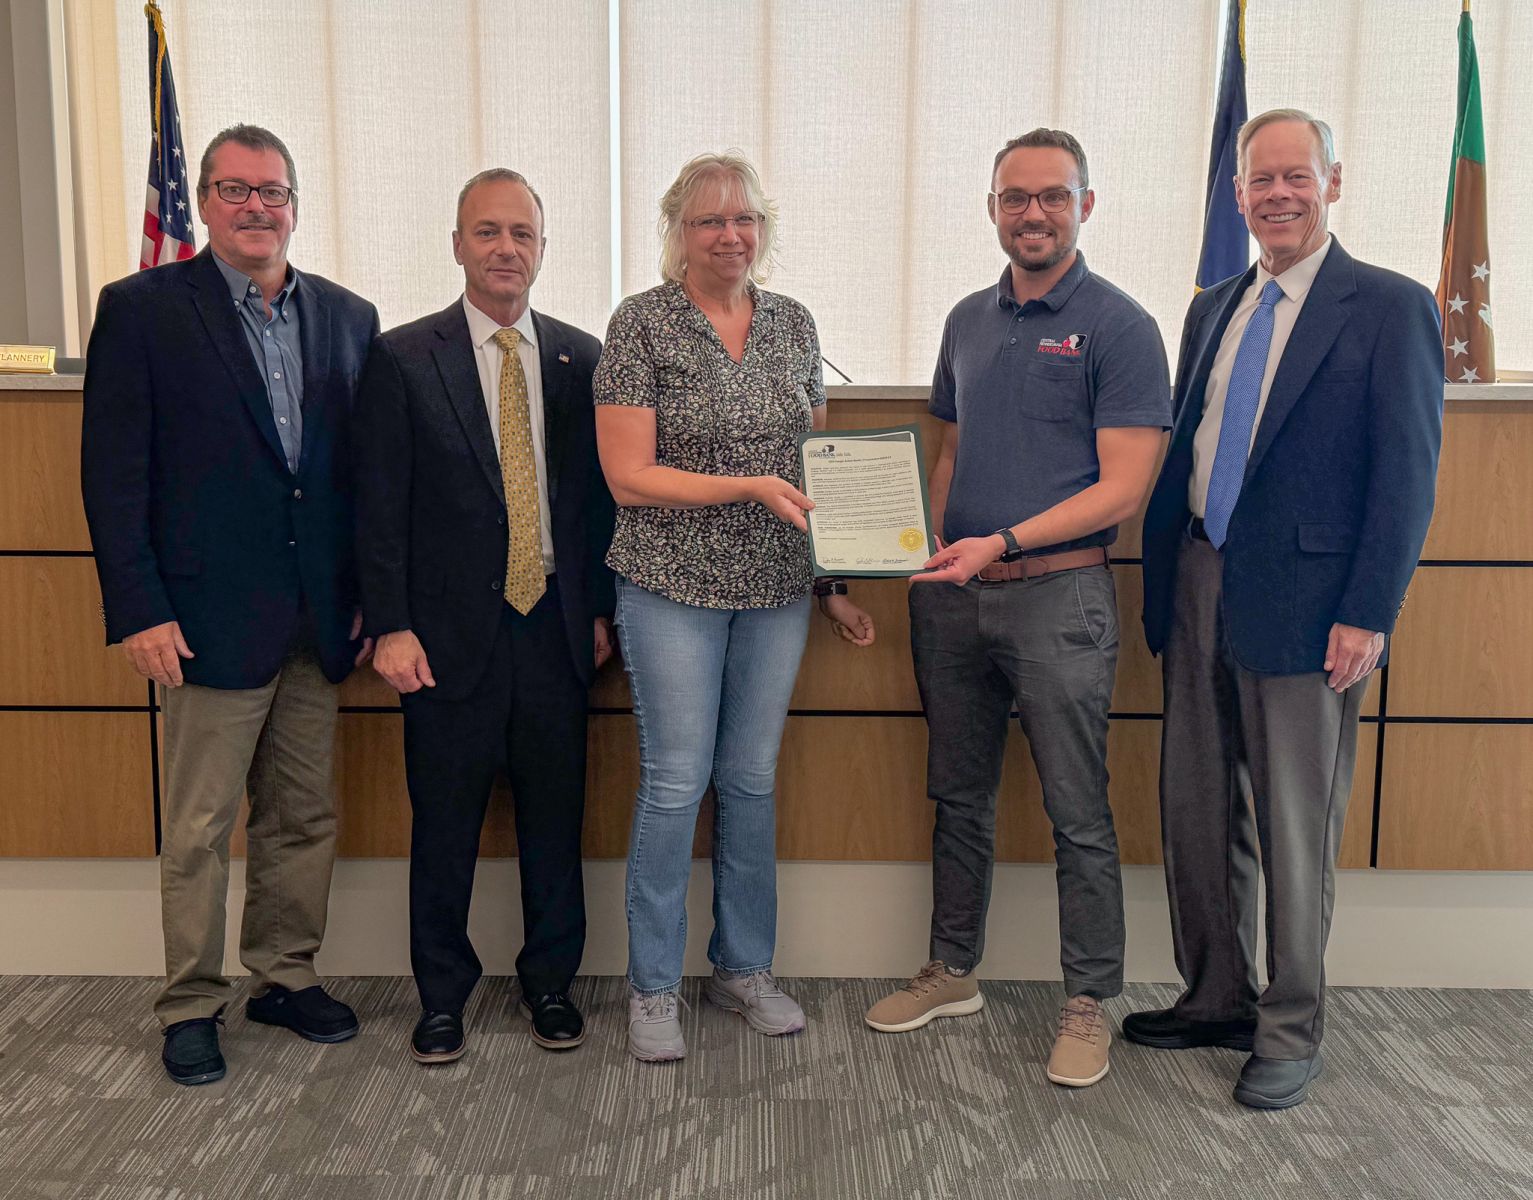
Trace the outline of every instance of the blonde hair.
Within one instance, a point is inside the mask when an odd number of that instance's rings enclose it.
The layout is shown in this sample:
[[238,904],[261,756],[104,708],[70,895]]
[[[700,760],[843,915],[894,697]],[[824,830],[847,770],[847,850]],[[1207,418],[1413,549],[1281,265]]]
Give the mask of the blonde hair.
[[662,278],[668,281],[682,281],[686,271],[684,220],[689,206],[707,185],[722,179],[736,182],[744,194],[747,207],[765,214],[765,221],[757,243],[757,255],[751,267],[751,279],[759,285],[765,283],[776,263],[774,255],[779,212],[775,202],[767,198],[756,170],[746,158],[736,153],[708,153],[695,157],[685,164],[676,179],[661,198],[658,227],[661,243],[659,266]]
[[1333,131],[1327,123],[1302,110],[1294,108],[1279,108],[1269,110],[1247,120],[1241,127],[1237,136],[1237,163],[1238,173],[1243,179],[1245,168],[1248,146],[1255,133],[1265,126],[1282,122],[1296,122],[1308,125],[1315,137],[1322,161],[1322,171],[1328,171],[1337,161]]

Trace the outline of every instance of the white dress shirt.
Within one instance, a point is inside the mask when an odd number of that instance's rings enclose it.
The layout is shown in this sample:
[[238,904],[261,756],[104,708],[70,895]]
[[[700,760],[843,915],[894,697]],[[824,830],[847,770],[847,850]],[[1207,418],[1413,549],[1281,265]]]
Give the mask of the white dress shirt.
[[[537,335],[529,306],[513,326],[520,334],[518,353],[526,379],[529,416],[537,482],[542,553],[545,572],[552,574],[555,569],[546,460],[545,418]],[[465,295],[462,302],[466,316],[481,388],[498,457],[500,453],[499,382],[503,351],[494,339],[501,325],[470,302]]]
[[1333,240],[1329,235],[1317,250],[1276,277],[1258,265],[1254,281],[1244,294],[1227,327],[1207,379],[1203,415],[1195,435],[1193,447],[1193,467],[1189,487],[1189,508],[1198,519],[1206,516],[1206,500],[1214,458],[1218,447],[1228,385],[1239,345],[1267,281],[1275,278],[1284,295],[1274,305],[1272,337],[1262,380],[1256,416],[1252,426],[1252,445],[1259,429],[1274,377],[1299,314]]

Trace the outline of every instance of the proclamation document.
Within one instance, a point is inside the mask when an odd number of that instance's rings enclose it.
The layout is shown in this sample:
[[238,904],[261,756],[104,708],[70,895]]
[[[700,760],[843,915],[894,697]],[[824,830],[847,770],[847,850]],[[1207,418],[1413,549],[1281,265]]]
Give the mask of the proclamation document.
[[807,514],[811,557],[815,575],[880,576],[909,576],[920,572],[935,552],[918,426],[910,425],[882,429],[818,431],[800,437],[803,489],[816,506]]

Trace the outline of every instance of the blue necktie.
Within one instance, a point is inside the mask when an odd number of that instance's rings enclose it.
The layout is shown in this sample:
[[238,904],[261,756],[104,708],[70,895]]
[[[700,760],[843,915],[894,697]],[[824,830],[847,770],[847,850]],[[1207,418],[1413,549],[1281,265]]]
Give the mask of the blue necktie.
[[1220,549],[1227,539],[1229,522],[1240,492],[1248,458],[1274,326],[1274,306],[1284,293],[1276,280],[1269,280],[1264,286],[1238,346],[1226,393],[1219,439],[1211,472],[1206,502],[1204,530],[1213,546]]

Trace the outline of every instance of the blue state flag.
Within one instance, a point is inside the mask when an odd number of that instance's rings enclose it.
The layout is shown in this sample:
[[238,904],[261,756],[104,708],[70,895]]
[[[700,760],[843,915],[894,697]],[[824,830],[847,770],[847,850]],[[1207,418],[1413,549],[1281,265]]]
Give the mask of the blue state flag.
[[1218,94],[1212,137],[1206,193],[1202,245],[1196,279],[1199,290],[1244,271],[1249,263],[1249,235],[1244,221],[1236,206],[1233,179],[1237,171],[1237,136],[1248,115],[1245,85],[1244,17],[1247,0],[1228,0]]

